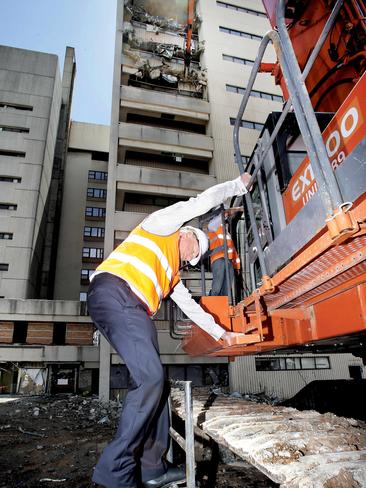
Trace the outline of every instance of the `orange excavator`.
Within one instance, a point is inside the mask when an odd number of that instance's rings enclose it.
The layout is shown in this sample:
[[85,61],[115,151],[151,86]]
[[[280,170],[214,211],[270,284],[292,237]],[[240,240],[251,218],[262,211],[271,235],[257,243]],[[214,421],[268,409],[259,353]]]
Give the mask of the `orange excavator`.
[[193,27],[195,0],[188,0],[187,11],[187,22],[186,27],[185,46],[184,56],[185,64],[185,69],[188,70],[190,66],[191,58],[192,39]]
[[[243,284],[241,290],[232,289],[228,297],[201,296],[201,304],[227,330],[241,333],[232,345],[226,348],[195,325],[184,328],[183,349],[191,355],[235,356],[277,351],[351,352],[366,359],[366,60],[366,6],[364,0],[318,0],[263,0],[272,28],[263,38],[239,109],[233,133],[234,151],[240,172],[249,171],[252,175],[250,192],[231,203],[235,208],[244,210],[232,218],[231,235],[235,236],[241,259]],[[270,113],[249,161],[244,167],[240,154],[240,125],[256,76],[261,71],[270,71],[282,89],[285,102],[282,111]],[[272,64],[261,62],[268,43],[273,43],[278,62]],[[177,333],[183,334],[183,326]]]

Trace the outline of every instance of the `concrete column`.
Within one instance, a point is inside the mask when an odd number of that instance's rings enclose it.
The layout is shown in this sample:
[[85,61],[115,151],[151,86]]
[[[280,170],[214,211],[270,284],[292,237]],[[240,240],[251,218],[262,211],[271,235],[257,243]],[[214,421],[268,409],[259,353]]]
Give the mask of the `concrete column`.
[[107,402],[110,398],[110,372],[111,352],[111,348],[107,340],[101,335],[100,338],[100,347],[99,376],[99,398]]

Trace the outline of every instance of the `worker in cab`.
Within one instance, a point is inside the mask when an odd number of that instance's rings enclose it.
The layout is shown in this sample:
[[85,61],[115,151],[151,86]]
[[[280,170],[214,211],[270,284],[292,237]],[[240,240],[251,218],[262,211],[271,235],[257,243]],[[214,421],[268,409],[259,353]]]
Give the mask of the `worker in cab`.
[[[212,285],[210,293],[211,296],[228,296],[234,281],[234,273],[240,274],[240,260],[231,236],[226,227],[224,231],[221,214],[215,215],[208,223],[209,252],[212,275]],[[229,283],[227,279],[225,261],[225,247],[224,240],[226,239],[227,254],[228,258],[227,262]]]
[[188,262],[195,266],[208,249],[208,238],[204,232],[192,226],[183,226],[186,222],[207,212],[233,196],[243,195],[250,178],[250,174],[243,174],[235,180],[213,186],[197,196],[157,211],[150,215],[130,233],[128,237],[100,264],[92,276],[88,294],[88,310],[95,325],[123,360],[130,374],[131,384],[125,398],[118,429],[115,438],[104,450],[94,470],[93,481],[108,488],[130,488],[139,486],[160,488],[174,482],[178,484],[185,481],[184,470],[166,464],[164,457],[169,445],[169,420],[163,368],[160,360],[157,333],[152,318],[160,306],[163,299],[169,296],[189,318],[213,338],[229,347],[237,333],[227,332],[207,313],[194,300],[180,278],[180,268]]

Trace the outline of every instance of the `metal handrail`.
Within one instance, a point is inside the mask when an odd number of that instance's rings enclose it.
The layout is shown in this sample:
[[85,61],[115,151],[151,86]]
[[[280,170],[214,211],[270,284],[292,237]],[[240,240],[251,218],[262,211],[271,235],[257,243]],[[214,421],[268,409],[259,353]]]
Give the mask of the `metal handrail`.
[[[337,0],[335,5],[312,52],[311,56],[309,58],[301,75],[301,80],[304,81],[309,73],[332,27],[342,5],[344,0]],[[290,111],[292,106],[291,98],[289,98],[286,103],[276,124],[272,132],[268,142],[264,148],[261,147],[261,153],[258,157],[258,162],[250,180],[249,187],[253,184],[255,178],[258,171],[262,165],[266,156],[276,137],[287,115]]]
[[[271,39],[271,31],[266,33],[261,42],[259,48],[249,79],[234,125],[233,135],[234,149],[236,162],[239,168],[240,174],[244,173],[245,169],[242,161],[239,140],[239,130],[242,117],[250,96],[251,91],[263,57],[266,48]],[[244,196],[245,203],[247,207],[250,222],[253,229],[253,235],[261,270],[262,276],[267,274],[267,270],[262,247],[260,241],[258,230],[256,225],[252,199],[249,191]]]
[[223,236],[223,242],[224,252],[225,260],[224,258],[225,270],[225,274],[226,286],[228,294],[228,299],[229,305],[233,305],[233,295],[231,281],[230,279],[229,264],[228,248],[227,241],[227,231],[225,219],[225,210],[223,205],[221,205],[221,221]]

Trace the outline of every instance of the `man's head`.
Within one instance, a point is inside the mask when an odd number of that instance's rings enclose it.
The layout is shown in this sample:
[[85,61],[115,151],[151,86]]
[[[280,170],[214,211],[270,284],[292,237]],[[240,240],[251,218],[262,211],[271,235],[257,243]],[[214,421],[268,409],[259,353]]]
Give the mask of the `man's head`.
[[208,239],[205,233],[201,230],[197,228],[189,226],[185,226],[180,229],[179,247],[180,257],[182,261],[187,261],[193,266],[195,266],[206,252],[208,248]]

